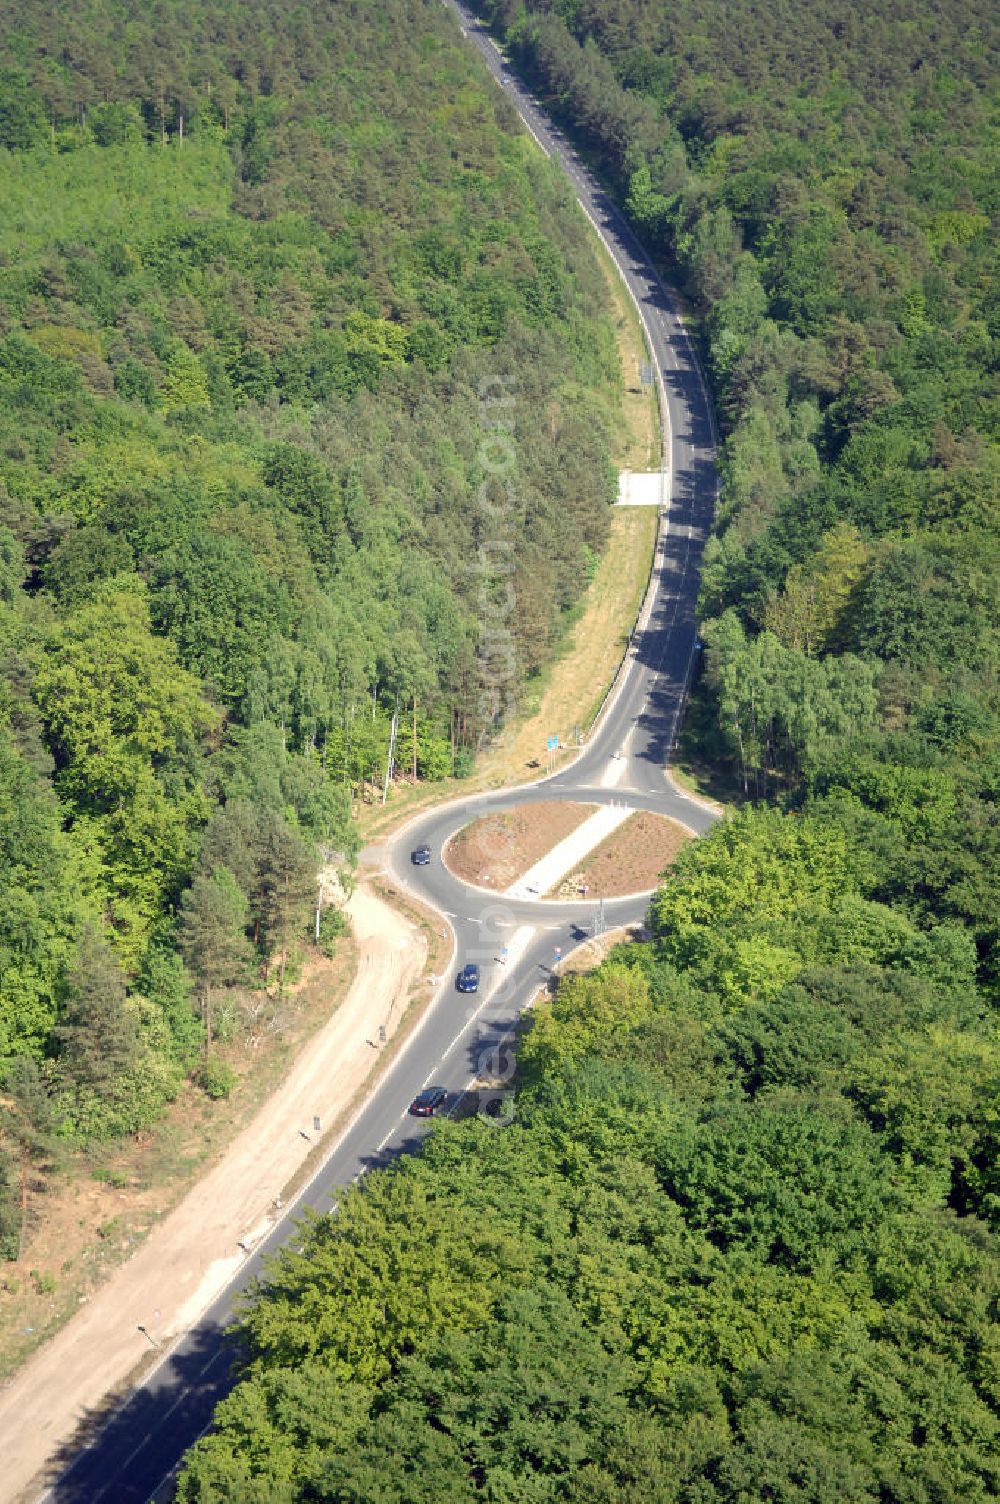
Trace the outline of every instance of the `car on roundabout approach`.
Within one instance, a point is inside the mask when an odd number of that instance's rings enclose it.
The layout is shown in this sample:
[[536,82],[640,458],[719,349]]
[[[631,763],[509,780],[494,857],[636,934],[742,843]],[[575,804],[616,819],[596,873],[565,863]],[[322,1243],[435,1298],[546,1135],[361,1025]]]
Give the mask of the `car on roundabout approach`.
[[409,1110],[410,1114],[419,1117],[429,1117],[435,1115],[446,1102],[447,1094],[444,1089],[437,1087],[422,1090],[411,1104]]
[[480,970],[478,964],[468,962],[458,974],[456,981],[457,990],[462,993],[474,993],[478,991],[480,979]]
[[411,861],[414,866],[421,866],[430,864],[431,860],[431,850],[428,845],[422,844],[414,849],[411,853]]

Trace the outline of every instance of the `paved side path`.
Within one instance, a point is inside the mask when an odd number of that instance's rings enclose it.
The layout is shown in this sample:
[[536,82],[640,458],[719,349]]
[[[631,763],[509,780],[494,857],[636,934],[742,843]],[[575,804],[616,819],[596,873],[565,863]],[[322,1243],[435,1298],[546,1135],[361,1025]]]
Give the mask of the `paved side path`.
[[506,889],[506,894],[514,898],[527,899],[544,895],[550,891],[609,834],[627,819],[634,811],[627,805],[612,804],[602,806],[533,865],[525,874]]
[[36,1352],[0,1395],[0,1499],[34,1498],[32,1481],[88,1411],[97,1407],[151,1352],[150,1340],[165,1345],[192,1323],[226,1284],[247,1253],[273,1225],[276,1201],[310,1152],[314,1116],[331,1126],[370,1074],[376,1053],[369,1042],[384,1024],[390,1036],[400,1017],[409,988],[423,971],[427,947],[418,929],[368,889],[359,885],[347,906],[359,952],[357,973],[345,998],[326,1024],[303,1049],[285,1082],[234,1142],[136,1252],[50,1342]]

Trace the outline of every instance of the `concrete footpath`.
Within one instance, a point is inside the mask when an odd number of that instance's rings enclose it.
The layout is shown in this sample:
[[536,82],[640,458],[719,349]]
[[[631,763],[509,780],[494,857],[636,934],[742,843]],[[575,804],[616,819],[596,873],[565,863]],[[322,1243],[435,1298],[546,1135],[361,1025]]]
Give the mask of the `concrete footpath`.
[[520,899],[529,899],[546,895],[593,850],[609,834],[628,819],[634,811],[629,805],[616,803],[602,806],[533,865],[528,871],[505,890],[508,896]]

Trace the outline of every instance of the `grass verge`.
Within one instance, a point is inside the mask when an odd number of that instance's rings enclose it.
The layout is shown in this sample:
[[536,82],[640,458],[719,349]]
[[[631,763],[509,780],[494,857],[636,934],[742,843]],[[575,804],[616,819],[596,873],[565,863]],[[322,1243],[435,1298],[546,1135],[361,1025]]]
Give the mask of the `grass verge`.
[[659,412],[654,388],[641,386],[641,367],[650,360],[640,320],[609,253],[595,235],[595,253],[607,283],[611,315],[614,323],[622,369],[624,389],[621,404],[621,427],[612,439],[612,459],[618,468],[639,472],[658,469],[660,462]]
[[451,798],[530,781],[549,771],[545,749],[547,736],[557,733],[567,750],[553,761],[552,770],[572,755],[577,728],[586,728],[596,713],[616,673],[645,592],[657,529],[656,508],[615,508],[609,544],[584,597],[579,619],[568,635],[559,657],[525,689],[523,712],[510,723],[495,745],[484,753],[470,778],[425,784],[397,784],[385,805],[363,805],[355,810],[363,840],[370,843],[382,839],[412,815]]

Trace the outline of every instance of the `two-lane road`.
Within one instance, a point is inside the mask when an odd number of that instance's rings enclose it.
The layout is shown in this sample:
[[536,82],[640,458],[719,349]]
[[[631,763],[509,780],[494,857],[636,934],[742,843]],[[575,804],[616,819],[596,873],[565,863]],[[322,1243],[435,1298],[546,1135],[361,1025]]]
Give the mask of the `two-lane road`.
[[666,415],[665,503],[669,505],[669,518],[657,563],[658,586],[651,618],[635,644],[639,672],[631,675],[613,715],[606,717],[581,759],[556,782],[584,786],[601,783],[602,764],[617,750],[626,753],[629,768],[619,787],[646,792],[663,792],[665,768],[676,733],[696,645],[695,608],[703,548],[713,520],[717,493],[715,425],[703,377],[673,294],[664,286],[642,245],[615,204],[573,147],[511,70],[482,22],[459,0],[443,0],[458,17],[464,34],[513,104],[539,146],[565,169],[582,207],[615,262],[642,319]]
[[[597,905],[518,902],[470,888],[451,876],[437,857],[449,835],[472,815],[535,799],[617,800],[673,815],[700,833],[712,822],[710,811],[676,791],[663,773],[677,728],[696,644],[695,607],[702,549],[711,523],[716,493],[713,421],[701,374],[672,298],[611,200],[510,70],[471,12],[448,0],[466,34],[543,149],[563,165],[585,211],[617,264],[641,314],[669,419],[665,480],[669,515],[659,541],[653,579],[627,665],[594,735],[574,765],[530,789],[457,802],[422,817],[391,845],[388,860],[396,876],[444,914],[455,935],[457,964],[476,959],[484,970],[480,993],[462,997],[449,975],[421,1023],[311,1183],[195,1328],[172,1348],[87,1448],[67,1459],[66,1469],[43,1497],[65,1504],[129,1504],[169,1495],[171,1478],[184,1452],[209,1424],[214,1406],[230,1390],[230,1353],[222,1336],[241,1291],[263,1272],[265,1258],[296,1236],[294,1214],[305,1205],[328,1211],[344,1187],[369,1169],[419,1145],[429,1124],[407,1116],[407,1103],[428,1082],[446,1087],[452,1106],[476,1077],[509,1078],[509,1041],[522,1008],[550,975],[556,959],[593,930]],[[602,918],[608,928],[642,919],[646,900],[639,896],[605,903]],[[436,854],[429,867],[411,867],[409,849],[425,840]]]

